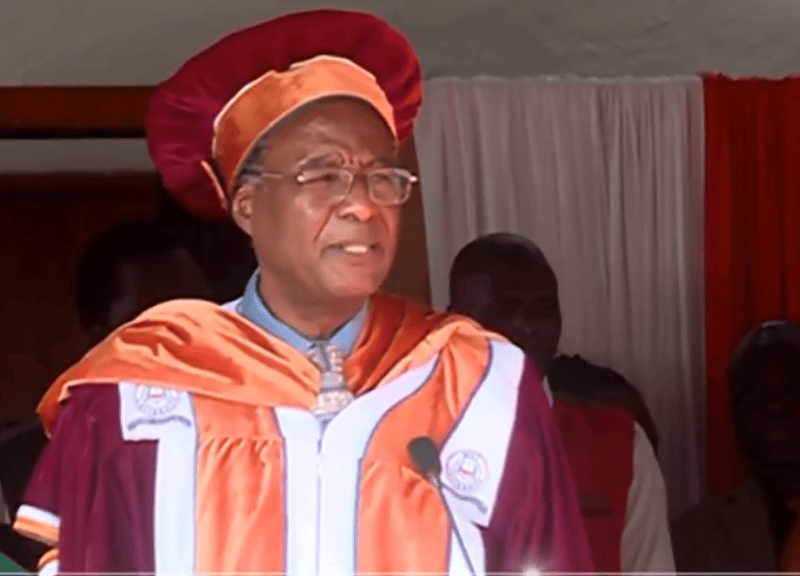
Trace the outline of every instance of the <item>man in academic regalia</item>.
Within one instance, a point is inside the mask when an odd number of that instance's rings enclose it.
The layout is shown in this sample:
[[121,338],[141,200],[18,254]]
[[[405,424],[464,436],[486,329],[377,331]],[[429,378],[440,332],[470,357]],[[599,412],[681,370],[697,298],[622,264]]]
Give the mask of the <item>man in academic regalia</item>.
[[[16,518],[16,528],[53,544],[42,561],[43,571],[174,573],[251,572],[296,574],[417,573],[482,574],[488,572],[591,571],[592,564],[568,463],[534,362],[507,340],[465,319],[431,311],[418,304],[379,292],[395,256],[401,206],[412,192],[416,177],[396,165],[398,143],[409,136],[422,97],[418,61],[404,37],[381,20],[364,13],[323,10],[288,15],[228,36],[190,60],[156,91],[146,120],[150,152],[167,188],[200,216],[229,216],[250,236],[259,266],[240,299],[222,307],[199,300],[179,300],[156,306],[114,332],[55,382],[38,409],[50,439]],[[410,458],[408,443],[419,437],[429,437],[442,468]],[[452,520],[434,487],[440,483]]]
[[450,271],[450,310],[469,316],[504,335],[523,349],[542,371],[546,388],[552,393],[554,411],[574,472],[595,566],[599,571],[612,573],[675,572],[669,531],[665,485],[654,450],[655,430],[647,408],[638,391],[621,376],[610,370],[593,365],[580,358],[557,355],[562,323],[556,275],[538,246],[525,237],[510,233],[497,233],[483,236],[467,244],[457,254]]

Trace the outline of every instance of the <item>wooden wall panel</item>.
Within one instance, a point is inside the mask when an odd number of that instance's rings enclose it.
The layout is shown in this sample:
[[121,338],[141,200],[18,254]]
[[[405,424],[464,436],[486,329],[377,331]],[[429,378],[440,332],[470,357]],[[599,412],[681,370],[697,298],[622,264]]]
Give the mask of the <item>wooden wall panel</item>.
[[2,275],[0,286],[0,347],[4,352],[4,362],[0,363],[0,422],[17,421],[32,416],[37,403],[49,383],[85,351],[88,341],[79,325],[72,292],[77,259],[96,233],[119,220],[127,218],[156,216],[158,208],[158,182],[151,174],[137,177],[85,176],[53,176],[28,178],[25,185],[14,178],[0,176],[0,268]]
[[76,138],[99,137],[142,137],[144,133],[143,122],[148,103],[154,88],[150,86],[89,86],[85,87],[73,86],[8,86],[0,88],[0,138]]

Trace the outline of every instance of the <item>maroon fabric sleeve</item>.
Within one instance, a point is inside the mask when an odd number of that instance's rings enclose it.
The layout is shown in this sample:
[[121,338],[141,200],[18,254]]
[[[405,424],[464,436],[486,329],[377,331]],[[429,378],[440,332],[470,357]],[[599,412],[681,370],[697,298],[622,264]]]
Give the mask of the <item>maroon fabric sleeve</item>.
[[153,521],[156,443],[152,441],[128,442],[122,440],[119,412],[120,401],[117,385],[85,385],[74,389],[70,398],[64,405],[50,440],[38,462],[24,499],[24,503],[52,513],[60,519],[59,542],[59,571],[67,573],[104,572],[154,572]]
[[483,533],[488,571],[519,573],[531,567],[543,572],[594,572],[590,549],[568,458],[546,395],[534,364],[527,358],[519,394],[516,419],[510,442],[508,457],[491,521]]

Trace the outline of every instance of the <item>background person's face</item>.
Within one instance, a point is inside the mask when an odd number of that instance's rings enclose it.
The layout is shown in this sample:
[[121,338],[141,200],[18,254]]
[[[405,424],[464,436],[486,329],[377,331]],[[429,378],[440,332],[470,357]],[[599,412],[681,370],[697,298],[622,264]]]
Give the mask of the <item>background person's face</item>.
[[492,289],[486,293],[490,301],[479,304],[479,310],[454,310],[468,315],[474,318],[487,328],[505,336],[534,359],[538,368],[546,375],[550,368],[557,352],[562,326],[562,320],[558,297],[557,279],[549,268],[542,266],[525,269],[507,267],[499,265],[492,271],[490,281]]
[[178,298],[193,298],[210,299],[212,295],[211,289],[199,266],[186,249],[178,248],[164,253],[140,257],[135,260],[126,262],[118,269],[115,280],[115,296],[109,305],[105,325],[95,326],[91,328],[91,336],[96,340],[102,339],[116,328],[130,321],[152,306]]
[[732,408],[737,440],[745,456],[757,475],[767,479],[779,491],[793,493],[800,491],[800,379],[797,368],[800,359],[792,359],[791,351],[776,348],[761,355],[746,376],[732,383]]
[[[261,270],[263,295],[269,302],[271,290],[281,291],[283,297],[307,305],[324,306],[328,303],[363,299],[378,290],[390,271],[396,251],[401,207],[376,206],[369,197],[364,178],[357,177],[348,198],[338,206],[304,194],[293,177],[267,180],[253,192],[250,221],[246,223]],[[272,138],[264,159],[264,171],[293,175],[307,168],[335,167],[366,169],[394,164],[395,140],[380,116],[369,106],[358,102],[337,100],[321,102],[293,119]],[[365,253],[349,252],[345,247],[355,244],[368,246]]]

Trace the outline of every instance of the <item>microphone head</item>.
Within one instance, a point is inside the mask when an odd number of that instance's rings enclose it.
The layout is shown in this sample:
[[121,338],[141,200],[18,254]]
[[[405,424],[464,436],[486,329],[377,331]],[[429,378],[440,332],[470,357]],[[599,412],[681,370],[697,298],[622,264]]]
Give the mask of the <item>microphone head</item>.
[[432,439],[426,436],[415,438],[408,443],[407,449],[412,461],[417,468],[419,472],[426,476],[432,475],[438,478],[441,473],[441,463],[438,451]]

